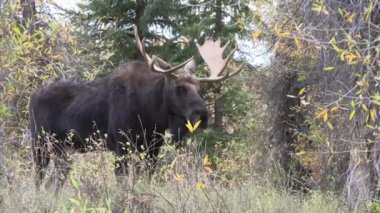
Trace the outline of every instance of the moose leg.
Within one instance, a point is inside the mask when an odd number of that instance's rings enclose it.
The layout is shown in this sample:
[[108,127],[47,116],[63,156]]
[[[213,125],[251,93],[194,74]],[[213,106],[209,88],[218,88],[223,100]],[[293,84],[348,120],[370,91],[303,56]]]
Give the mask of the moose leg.
[[57,147],[56,150],[57,157],[54,160],[55,171],[56,169],[55,175],[51,176],[49,181],[48,186],[52,185],[54,182],[56,185],[56,194],[57,194],[64,184],[70,171],[71,171],[71,167],[72,161],[71,161],[62,147]]
[[163,144],[164,138],[157,138],[159,139],[154,139],[152,144],[148,151],[147,166],[148,164],[148,177],[150,181],[154,173],[155,168],[157,164],[158,156],[160,149],[160,148]]
[[119,144],[114,151],[115,151],[116,158],[115,163],[115,176],[118,183],[122,183],[124,178],[128,175],[128,160],[127,158],[125,149],[122,144]]
[[41,185],[46,173],[46,169],[50,161],[50,158],[49,153],[47,147],[46,141],[42,139],[37,139],[33,140],[32,145],[33,157],[35,165],[35,184],[37,189],[39,189],[40,185]]
[[127,160],[125,155],[116,155],[115,166],[115,171],[114,169],[116,180],[116,181],[120,184],[124,182],[124,180],[128,174],[128,160]]
[[110,130],[110,133],[107,138],[107,148],[113,151],[114,154],[116,159],[114,164],[115,168],[114,171],[116,179],[119,184],[123,183],[124,177],[128,175],[128,167],[127,150],[128,150],[125,143],[119,142],[125,140],[120,134]]

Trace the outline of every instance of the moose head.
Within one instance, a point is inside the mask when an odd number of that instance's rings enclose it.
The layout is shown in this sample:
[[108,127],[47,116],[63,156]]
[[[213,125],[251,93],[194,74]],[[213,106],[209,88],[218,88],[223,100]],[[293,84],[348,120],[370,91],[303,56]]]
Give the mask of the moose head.
[[196,77],[196,62],[192,57],[177,66],[173,66],[157,56],[151,56],[145,51],[144,44],[144,38],[142,42],[139,37],[137,28],[134,29],[135,37],[138,49],[145,61],[153,72],[164,74],[166,78],[167,85],[164,97],[167,97],[169,116],[169,128],[174,137],[175,141],[178,141],[188,130],[185,125],[189,120],[192,125],[200,122],[200,128],[206,128],[208,121],[207,110],[205,102],[200,91],[200,83],[205,82],[220,82],[238,74],[238,73],[242,71],[244,64],[236,70],[232,72],[227,68],[228,63],[231,61],[233,54],[236,50],[236,48],[231,51],[225,59],[223,58],[223,54],[229,43],[228,41],[222,48],[220,39],[215,40],[209,39],[205,40],[203,45],[196,44],[200,54],[208,66],[210,71],[210,76],[205,78]]

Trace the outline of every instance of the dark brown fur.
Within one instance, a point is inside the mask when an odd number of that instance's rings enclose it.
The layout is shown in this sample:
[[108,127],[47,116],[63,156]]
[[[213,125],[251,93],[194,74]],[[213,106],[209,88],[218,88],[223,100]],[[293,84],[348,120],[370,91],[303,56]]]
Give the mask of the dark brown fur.
[[[207,112],[205,104],[199,93],[199,84],[193,76],[171,78],[159,73],[152,72],[147,64],[139,61],[134,61],[122,64],[106,77],[93,81],[59,81],[49,85],[35,92],[30,98],[30,126],[33,139],[33,151],[36,168],[36,183],[39,187],[44,176],[44,171],[50,160],[49,153],[54,152],[61,160],[55,164],[60,166],[61,171],[65,177],[70,168],[66,155],[63,150],[65,146],[69,146],[79,151],[85,151],[89,144],[85,139],[98,130],[101,136],[107,135],[106,140],[106,147],[118,156],[124,158],[116,160],[115,171],[116,175],[126,174],[127,168],[127,162],[126,158],[128,150],[139,151],[148,150],[148,158],[154,166],[157,155],[163,142],[162,136],[168,128],[173,135],[175,141],[179,141],[187,132],[185,125],[187,119],[193,121],[202,120],[202,128],[207,127]],[[50,139],[54,141],[54,148],[49,148],[49,138],[45,135],[51,135]],[[68,139],[68,132],[73,132],[73,137]],[[127,141],[131,143],[131,147],[125,147]]]

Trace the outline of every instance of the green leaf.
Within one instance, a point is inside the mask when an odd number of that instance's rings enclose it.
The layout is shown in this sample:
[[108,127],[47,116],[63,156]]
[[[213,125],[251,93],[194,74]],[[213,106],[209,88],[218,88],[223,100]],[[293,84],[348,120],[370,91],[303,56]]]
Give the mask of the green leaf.
[[375,127],[371,125],[367,124],[366,123],[366,127],[370,129],[375,129]]
[[302,89],[301,88],[298,94],[298,96],[299,96],[303,95],[306,89],[304,86]]
[[362,110],[368,111],[368,107],[363,103],[362,102],[361,107],[364,109]]
[[69,198],[70,202],[71,202],[76,205],[78,206],[82,205],[79,203],[81,202],[73,198]]
[[375,100],[380,100],[380,94],[376,93],[378,94],[376,94],[373,96],[371,97]]
[[70,175],[70,177],[71,183],[74,189],[78,190],[79,188],[79,184],[75,177],[72,175]]
[[333,130],[334,129],[333,125],[329,122],[327,122],[327,125],[329,129]]
[[355,108],[356,103],[352,100],[351,103],[351,107],[354,108]]
[[335,69],[335,67],[329,66],[327,67],[326,68],[325,66],[324,71],[331,71]]
[[12,30],[16,35],[22,35],[20,28],[16,26],[14,26],[13,25]]

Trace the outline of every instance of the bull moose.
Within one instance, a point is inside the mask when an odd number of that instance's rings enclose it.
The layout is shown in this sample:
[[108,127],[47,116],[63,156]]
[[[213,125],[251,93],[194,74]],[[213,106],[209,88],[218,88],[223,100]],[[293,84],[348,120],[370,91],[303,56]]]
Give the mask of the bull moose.
[[[53,161],[60,174],[59,187],[63,184],[70,169],[70,161],[65,150],[68,148],[85,153],[90,142],[89,138],[94,132],[105,137],[106,147],[116,155],[115,166],[115,172],[116,176],[126,175],[128,167],[127,153],[132,150],[138,152],[148,151],[147,157],[151,162],[151,166],[156,163],[158,153],[163,143],[162,136],[168,128],[173,136],[174,141],[178,142],[188,131],[185,125],[188,120],[193,124],[199,120],[201,128],[207,128],[208,116],[205,102],[200,93],[200,83],[221,81],[237,74],[242,70],[243,66],[239,67],[236,71],[230,73],[226,67],[232,57],[232,52],[223,60],[223,53],[226,46],[220,47],[220,40],[206,40],[202,46],[196,44],[202,57],[210,69],[210,76],[206,78],[195,78],[196,63],[192,58],[176,66],[171,65],[158,57],[147,54],[135,28],[135,36],[138,49],[146,61],[131,61],[123,63],[107,76],[93,81],[65,80],[57,81],[38,90],[31,96],[29,109],[33,156],[35,167],[37,189],[40,185],[45,175],[52,153],[56,156]],[[126,148],[127,143],[130,147]]]

